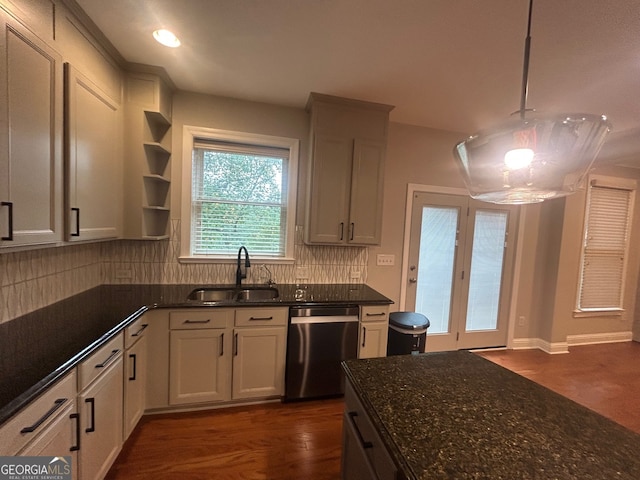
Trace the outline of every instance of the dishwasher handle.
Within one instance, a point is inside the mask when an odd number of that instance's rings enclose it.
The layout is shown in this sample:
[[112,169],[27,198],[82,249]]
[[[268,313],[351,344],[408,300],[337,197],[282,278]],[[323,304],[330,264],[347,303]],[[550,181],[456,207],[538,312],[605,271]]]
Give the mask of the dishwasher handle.
[[338,323],[345,323],[358,322],[360,317],[351,315],[352,316],[316,316],[294,317],[291,318],[291,325],[302,324],[315,324]]

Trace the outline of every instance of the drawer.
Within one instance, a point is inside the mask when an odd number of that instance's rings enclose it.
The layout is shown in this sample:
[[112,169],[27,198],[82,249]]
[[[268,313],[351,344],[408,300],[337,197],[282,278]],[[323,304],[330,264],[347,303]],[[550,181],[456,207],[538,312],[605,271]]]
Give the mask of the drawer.
[[358,440],[363,442],[363,447],[366,445],[365,451],[369,461],[376,474],[378,479],[397,479],[397,468],[380,437],[369,416],[356,394],[348,380],[345,387],[345,413],[344,420],[349,421],[351,425],[357,432],[356,436]]
[[76,372],[73,370],[47,390],[12,418],[0,428],[0,456],[13,456],[29,442],[36,437],[43,431],[70,405],[74,404],[76,393]]
[[274,326],[287,325],[288,319],[288,308],[270,308],[237,308],[235,314],[235,326]]
[[215,329],[233,327],[234,309],[229,309],[211,308],[209,309],[197,309],[174,311],[170,312],[170,329],[175,330],[204,329]]
[[381,306],[379,305],[373,306],[361,306],[361,321],[365,322],[370,321],[388,321],[389,313],[389,307],[386,305]]
[[85,388],[109,366],[122,355],[124,343],[122,334],[118,334],[106,344],[95,352],[78,366],[78,391],[82,391]]
[[124,335],[125,349],[128,349],[135,344],[137,340],[141,338],[144,334],[145,329],[148,327],[148,319],[146,315],[144,315],[126,328]]

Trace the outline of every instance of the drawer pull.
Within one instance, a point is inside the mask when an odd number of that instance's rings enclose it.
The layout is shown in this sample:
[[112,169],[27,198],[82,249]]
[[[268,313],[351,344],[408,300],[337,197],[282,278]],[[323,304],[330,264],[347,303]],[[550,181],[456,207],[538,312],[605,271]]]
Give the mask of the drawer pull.
[[32,433],[59,409],[68,399],[66,398],[55,399],[53,406],[39,419],[32,425],[24,428],[19,432],[23,434],[28,433]]
[[366,313],[366,316],[369,317],[385,316],[385,313],[383,312],[381,313]]
[[355,420],[359,413],[355,412],[348,412],[348,415],[357,434],[359,440],[363,448],[367,449],[369,448],[373,448],[373,443],[368,441],[365,441],[359,429]]
[[70,447],[70,451],[79,451],[80,449],[80,440],[81,436],[80,429],[80,417],[78,413],[73,413],[68,417],[71,419],[75,419],[76,421],[76,445],[73,445]]
[[136,332],[130,335],[133,337],[136,337],[142,334],[142,333],[148,326],[148,324],[143,324],[140,329]]
[[212,319],[198,320],[194,320],[188,319],[183,322],[185,324],[206,324],[210,322],[211,320]]
[[85,431],[87,433],[91,433],[95,431],[95,398],[91,397],[93,398],[89,398],[85,399],[85,403],[89,403],[90,404],[90,408],[91,426],[86,428]]
[[117,355],[120,351],[119,349],[114,349],[111,353],[102,363],[95,365],[95,368],[103,368],[109,364]]
[[249,321],[268,321],[273,320],[273,316],[265,317],[253,317],[253,316],[249,318]]

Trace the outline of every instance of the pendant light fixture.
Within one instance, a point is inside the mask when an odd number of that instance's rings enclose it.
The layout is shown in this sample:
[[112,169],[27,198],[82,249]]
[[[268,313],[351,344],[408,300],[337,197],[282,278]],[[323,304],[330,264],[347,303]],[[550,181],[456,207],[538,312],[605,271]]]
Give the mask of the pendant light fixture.
[[454,149],[454,155],[461,169],[466,186],[473,198],[494,203],[511,204],[537,203],[549,199],[565,196],[575,192],[598,154],[611,127],[605,116],[588,114],[561,114],[544,117],[529,114],[535,111],[526,108],[531,37],[531,24],[533,0],[530,0],[524,53],[523,72],[520,107],[513,115],[518,115],[496,128],[480,132],[458,143]]

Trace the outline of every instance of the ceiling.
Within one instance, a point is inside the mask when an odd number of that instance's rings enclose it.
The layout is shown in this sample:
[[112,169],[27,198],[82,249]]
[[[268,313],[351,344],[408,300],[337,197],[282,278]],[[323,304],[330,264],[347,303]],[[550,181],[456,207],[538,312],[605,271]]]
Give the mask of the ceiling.
[[[519,106],[528,0],[109,0],[108,8],[103,0],[76,0],[127,61],[164,67],[178,89],[303,108],[311,91],[395,105],[390,117],[392,121],[467,133],[493,126],[507,119]],[[601,154],[601,159],[640,167],[640,4],[638,0],[536,0],[533,7],[531,60],[527,106],[541,113],[606,113],[614,129]],[[178,35],[183,45],[177,49],[164,48],[153,40],[150,33],[157,28],[168,28]]]

